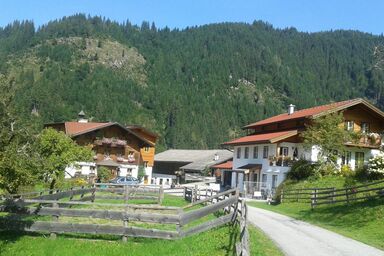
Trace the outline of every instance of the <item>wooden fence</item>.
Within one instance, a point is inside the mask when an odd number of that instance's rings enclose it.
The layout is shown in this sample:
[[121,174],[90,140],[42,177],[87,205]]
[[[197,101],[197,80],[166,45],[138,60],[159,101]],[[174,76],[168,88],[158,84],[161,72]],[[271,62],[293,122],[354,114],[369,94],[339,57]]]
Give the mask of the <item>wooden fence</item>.
[[193,202],[206,198],[211,197],[219,192],[210,188],[201,188],[197,185],[193,186],[195,187],[184,187],[183,196],[186,201]]
[[[121,236],[123,241],[127,241],[127,237],[141,237],[167,239],[176,239],[209,230],[227,223],[239,221],[241,228],[241,242],[236,246],[238,255],[248,256],[248,232],[246,228],[246,204],[239,197],[239,191],[235,189],[230,190],[207,197],[199,201],[195,201],[184,207],[166,207],[155,204],[149,205],[127,204],[127,197],[131,188],[144,194],[157,192],[161,195],[162,188],[148,188],[144,186],[134,188],[130,187],[104,186],[73,189],[53,193],[51,197],[44,197],[40,195],[30,198],[26,198],[22,195],[7,198],[0,209],[7,212],[12,216],[0,218],[1,229],[12,230],[50,233],[51,237],[55,238],[58,233],[104,234]],[[79,217],[119,221],[121,225],[75,223],[70,219],[66,222],[59,222],[63,218]],[[123,193],[124,197],[117,197],[125,203],[99,203],[94,201],[100,191],[104,192]],[[147,228],[137,226],[137,222],[161,225],[172,225],[176,230]],[[51,216],[51,221],[24,220],[20,217],[33,216]],[[88,201],[74,200],[61,200],[78,195],[83,199],[87,193],[91,195],[93,200]],[[201,218],[221,211],[219,217],[196,224]],[[99,209],[88,208],[95,206]],[[201,207],[194,207],[201,204]]]
[[280,200],[283,202],[297,202],[310,203],[312,209],[319,205],[323,205],[339,203],[348,203],[356,201],[361,200],[375,199],[374,198],[384,197],[384,181],[378,181],[376,182],[368,183],[361,185],[337,189],[333,187],[331,188],[310,188],[290,190],[286,191],[282,191]]
[[[306,203],[310,203],[311,201],[312,192],[315,188],[300,188],[302,189],[282,190],[281,189],[280,200],[281,203],[286,202],[293,202]],[[333,189],[333,187],[331,188],[316,188],[320,191],[325,190],[325,191]]]
[[130,200],[150,200],[155,201],[161,205],[164,198],[164,190],[162,186],[157,186],[151,185],[147,186],[139,185],[126,185],[116,184],[98,183],[94,184],[96,191],[101,192],[106,192],[113,193],[113,195],[103,195],[101,194],[96,196],[96,199],[119,200],[124,200],[125,204]]

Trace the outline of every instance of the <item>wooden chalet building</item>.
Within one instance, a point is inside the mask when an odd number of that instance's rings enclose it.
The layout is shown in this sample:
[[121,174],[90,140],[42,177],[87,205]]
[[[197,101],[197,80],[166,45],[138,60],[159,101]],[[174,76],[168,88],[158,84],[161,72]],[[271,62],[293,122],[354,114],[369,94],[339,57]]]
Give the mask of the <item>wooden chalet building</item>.
[[213,167],[222,171],[222,184],[248,190],[250,185],[253,191],[268,190],[273,190],[285,179],[293,160],[304,159],[317,162],[320,148],[314,144],[311,149],[304,149],[300,134],[316,118],[332,113],[342,112],[344,121],[340,125],[351,131],[361,132],[363,135],[359,143],[355,144],[345,142],[345,152],[339,152],[340,157],[337,161],[339,166],[348,165],[353,169],[365,164],[373,156],[379,153],[382,145],[381,136],[384,129],[384,113],[366,100],[359,98],[295,111],[294,105],[289,105],[288,112],[247,125],[242,128],[248,130],[249,135],[226,142],[222,145],[234,147],[233,162]]
[[84,112],[80,112],[78,121],[46,124],[45,127],[50,127],[63,132],[72,138],[77,144],[91,148],[94,153],[93,162],[79,162],[77,167],[67,167],[66,172],[66,178],[70,178],[78,175],[97,176],[97,168],[103,166],[110,169],[112,176],[131,176],[138,177],[139,166],[143,166],[145,170],[144,183],[150,183],[152,176],[152,168],[154,163],[155,145],[157,139],[157,135],[140,126],[124,126],[118,123],[112,122],[90,122],[85,118]]

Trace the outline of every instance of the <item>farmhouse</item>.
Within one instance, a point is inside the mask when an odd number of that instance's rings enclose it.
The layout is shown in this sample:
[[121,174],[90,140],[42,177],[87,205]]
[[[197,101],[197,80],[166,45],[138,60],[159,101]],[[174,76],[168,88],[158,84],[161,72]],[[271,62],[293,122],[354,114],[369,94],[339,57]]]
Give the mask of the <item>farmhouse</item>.
[[88,122],[83,111],[80,111],[78,122],[67,122],[47,124],[44,127],[50,127],[63,132],[68,135],[80,145],[90,147],[94,152],[94,162],[81,162],[74,166],[67,167],[66,172],[66,179],[78,175],[84,175],[93,177],[97,176],[97,168],[102,166],[108,168],[113,176],[129,176],[138,177],[139,166],[143,166],[145,171],[144,182],[146,184],[150,182],[152,177],[152,169],[154,161],[155,145],[157,139],[157,135],[142,127],[134,125],[126,126],[113,122]]
[[293,160],[304,159],[311,161],[317,161],[320,148],[314,145],[309,149],[304,148],[300,134],[316,118],[332,113],[342,113],[344,122],[341,126],[350,131],[361,132],[362,137],[358,144],[345,141],[345,151],[337,154],[341,156],[337,159],[338,166],[347,165],[354,169],[367,163],[368,159],[377,154],[382,143],[381,134],[384,130],[384,113],[380,110],[365,100],[359,98],[295,111],[295,106],[289,105],[288,112],[247,125],[242,128],[248,130],[249,135],[226,142],[222,145],[234,147],[233,163],[215,166],[222,174],[222,184],[250,191],[261,191],[265,194],[272,192],[285,178]]
[[182,183],[186,182],[201,181],[206,174],[211,174],[211,167],[217,164],[230,160],[233,156],[233,152],[225,149],[200,150],[171,149],[155,155],[154,171],[153,175],[154,179],[153,183],[160,184],[170,184],[173,182]]

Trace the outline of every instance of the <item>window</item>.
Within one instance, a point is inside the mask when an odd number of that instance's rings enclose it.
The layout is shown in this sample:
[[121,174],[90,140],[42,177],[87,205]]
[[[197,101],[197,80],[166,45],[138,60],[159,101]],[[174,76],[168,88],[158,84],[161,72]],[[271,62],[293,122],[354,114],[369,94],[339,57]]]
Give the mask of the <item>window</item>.
[[148,161],[144,161],[143,165],[144,165],[145,168],[148,167]]
[[268,176],[267,178],[267,174],[263,173],[263,175],[261,177],[261,182],[262,182],[261,186],[264,187],[266,186]]
[[264,146],[263,149],[263,158],[266,159],[268,158],[269,152],[269,146]]
[[364,165],[364,152],[355,152],[355,166],[356,168],[360,167]]
[[352,121],[345,121],[345,130],[349,131],[353,131],[354,129],[354,122]]
[[253,158],[256,159],[258,158],[258,146],[255,146],[253,149]]
[[144,151],[147,152],[149,152],[150,148],[148,147],[144,147]]
[[127,172],[126,176],[129,177],[127,176],[132,176],[132,168],[128,168],[127,171]]
[[362,122],[361,125],[361,132],[364,133],[369,133],[370,131],[369,123],[365,122]]
[[279,154],[281,156],[288,156],[288,147],[280,147]]
[[349,151],[348,151],[344,152],[344,153],[341,158],[342,158],[342,165],[349,165],[351,160],[352,153]]
[[272,189],[276,188],[277,187],[278,175],[272,175]]
[[249,153],[249,147],[245,147],[244,154],[244,158],[247,159],[248,159]]
[[239,148],[241,147],[237,148],[237,158],[240,159],[241,157],[241,148]]

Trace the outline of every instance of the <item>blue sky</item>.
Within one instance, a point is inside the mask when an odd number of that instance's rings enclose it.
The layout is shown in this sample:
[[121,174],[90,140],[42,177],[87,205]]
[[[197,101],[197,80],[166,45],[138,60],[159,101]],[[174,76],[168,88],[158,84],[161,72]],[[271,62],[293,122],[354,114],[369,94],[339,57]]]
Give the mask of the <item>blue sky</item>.
[[100,15],[121,22],[128,19],[135,24],[140,24],[144,20],[156,23],[158,27],[182,28],[189,26],[228,21],[245,22],[250,23],[255,20],[261,20],[266,21],[279,28],[294,27],[301,31],[313,32],[334,29],[352,29],[381,35],[384,31],[384,1],[374,0],[295,0],[215,0],[192,0],[188,1],[176,0],[139,0],[135,1],[129,0],[40,0],[0,0],[0,26],[4,26],[16,19],[21,20],[27,19],[32,20],[39,26],[51,20],[77,13],[82,13],[94,15]]

